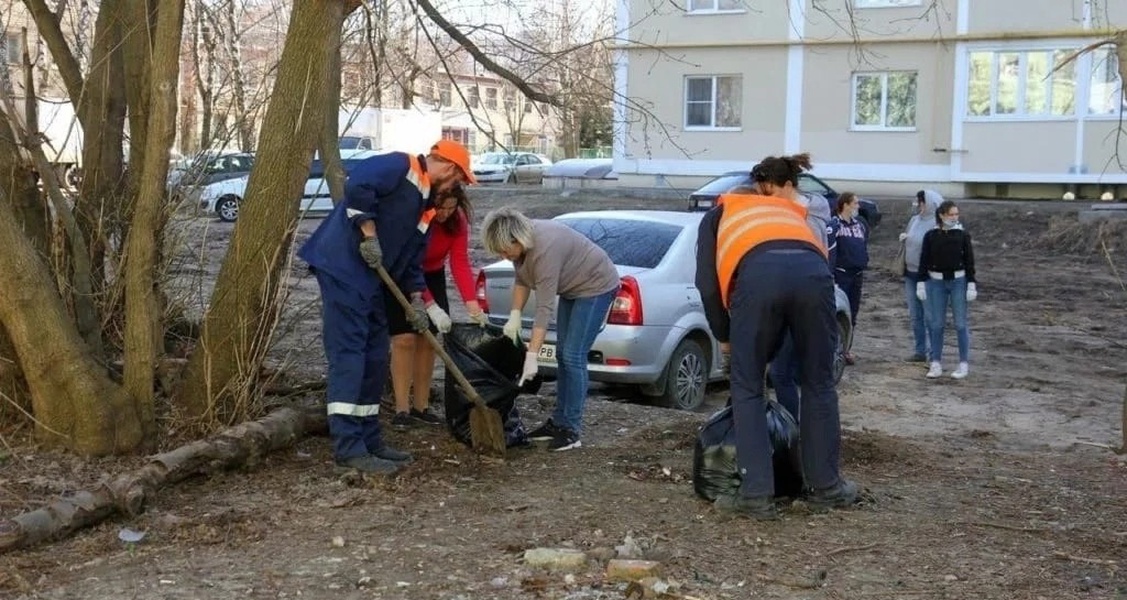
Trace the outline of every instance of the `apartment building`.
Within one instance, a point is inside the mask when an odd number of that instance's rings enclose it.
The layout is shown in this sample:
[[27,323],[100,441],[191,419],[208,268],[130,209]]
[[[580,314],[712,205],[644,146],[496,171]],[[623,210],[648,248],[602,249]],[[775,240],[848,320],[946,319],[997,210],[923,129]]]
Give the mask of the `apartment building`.
[[1119,185],[1117,197],[1127,196],[1127,125],[1120,120],[1125,106],[1114,46],[1106,46],[1074,58],[1076,51],[1127,27],[1127,2],[1116,0],[792,0],[768,2],[745,0],[618,0],[617,25],[625,40],[616,51],[616,95],[630,100],[616,109],[615,168],[623,185],[690,187],[724,171],[747,169],[766,154],[811,152],[817,175],[866,193],[909,194],[925,184],[954,195],[1013,196],[1059,196],[1066,186],[1077,186],[1083,196]]
[[456,73],[451,76],[441,73],[423,83],[424,92],[419,95],[442,113],[443,138],[458,140],[476,153],[504,149],[518,149],[550,155],[557,146],[557,132],[558,122],[549,106],[526,99],[511,83],[491,74],[483,75]]

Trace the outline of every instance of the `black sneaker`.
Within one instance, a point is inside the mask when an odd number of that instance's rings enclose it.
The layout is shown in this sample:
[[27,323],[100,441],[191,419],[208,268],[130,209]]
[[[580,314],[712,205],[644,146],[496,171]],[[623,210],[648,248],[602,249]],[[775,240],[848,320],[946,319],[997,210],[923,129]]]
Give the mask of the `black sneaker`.
[[399,471],[401,464],[372,455],[364,455],[335,461],[335,463],[339,469],[350,469],[359,471],[365,473],[383,475],[392,475]]
[[761,521],[774,520],[778,518],[778,513],[772,497],[748,497],[726,494],[716,498],[713,505],[717,511],[728,515],[745,517]]
[[913,354],[904,360],[905,362],[912,363],[923,363],[928,362],[927,356],[920,354]]
[[444,424],[443,419],[434,414],[429,408],[419,410],[412,408],[410,411],[410,417],[422,423],[429,425],[439,426]]
[[830,488],[811,492],[806,501],[813,509],[822,510],[834,508],[846,508],[860,501],[860,489],[856,483],[843,478],[837,485]]
[[415,421],[412,417],[410,413],[406,411],[396,412],[390,423],[393,428],[400,431],[408,429],[415,425]]
[[528,434],[527,439],[531,441],[545,441],[554,439],[560,429],[549,419],[539,427]]
[[549,443],[548,448],[553,451],[564,451],[581,447],[581,442],[578,434],[571,430],[564,428],[557,428],[554,436]]
[[409,464],[414,461],[412,455],[406,452],[398,450],[389,446],[385,445],[378,450],[370,454],[385,461],[402,464]]

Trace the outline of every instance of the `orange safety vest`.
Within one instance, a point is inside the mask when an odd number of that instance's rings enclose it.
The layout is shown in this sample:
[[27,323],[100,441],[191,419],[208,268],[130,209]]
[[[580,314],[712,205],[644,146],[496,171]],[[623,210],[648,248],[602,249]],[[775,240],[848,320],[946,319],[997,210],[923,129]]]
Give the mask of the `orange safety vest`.
[[717,203],[724,206],[717,233],[716,261],[722,299],[725,307],[729,307],[729,288],[737,267],[744,256],[757,246],[766,242],[780,240],[791,240],[809,243],[828,259],[828,252],[821,240],[816,237],[806,222],[807,210],[790,200],[770,196],[735,194],[723,194]]

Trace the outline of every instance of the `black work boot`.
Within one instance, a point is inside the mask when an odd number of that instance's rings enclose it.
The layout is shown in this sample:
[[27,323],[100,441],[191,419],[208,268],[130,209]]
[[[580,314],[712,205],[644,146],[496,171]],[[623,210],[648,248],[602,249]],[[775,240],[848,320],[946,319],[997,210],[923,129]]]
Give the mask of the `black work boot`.
[[855,504],[860,500],[860,489],[857,483],[842,478],[838,484],[830,488],[812,491],[806,499],[806,503],[812,508],[818,510],[827,510],[833,508],[846,508]]
[[383,475],[392,475],[399,471],[401,464],[372,455],[365,455],[344,459],[339,459],[334,462],[338,468],[345,469],[353,469],[365,473]]
[[409,453],[396,449],[385,444],[377,450],[371,453],[371,455],[380,459],[403,465],[409,464],[413,462],[413,456]]
[[768,497],[747,497],[736,495],[720,495],[713,503],[717,511],[734,516],[741,516],[761,521],[774,520],[778,518],[778,513],[772,498]]

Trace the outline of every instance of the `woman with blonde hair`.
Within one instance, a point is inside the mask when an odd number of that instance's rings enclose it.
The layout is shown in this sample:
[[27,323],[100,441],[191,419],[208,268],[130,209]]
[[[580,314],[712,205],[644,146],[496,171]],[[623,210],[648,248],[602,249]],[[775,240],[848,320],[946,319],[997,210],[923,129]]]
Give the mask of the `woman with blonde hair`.
[[620,284],[617,269],[605,251],[586,237],[558,221],[531,219],[513,208],[505,207],[491,212],[484,220],[482,236],[486,250],[513,262],[515,274],[510,316],[503,330],[505,335],[518,342],[522,325],[522,312],[532,290],[536,291],[536,310],[519,385],[535,377],[538,371],[538,356],[553,315],[556,321],[557,401],[553,415],[541,426],[528,434],[531,441],[548,441],[550,450],[561,451],[581,447],[582,416],[589,385],[587,356],[607,316]]

